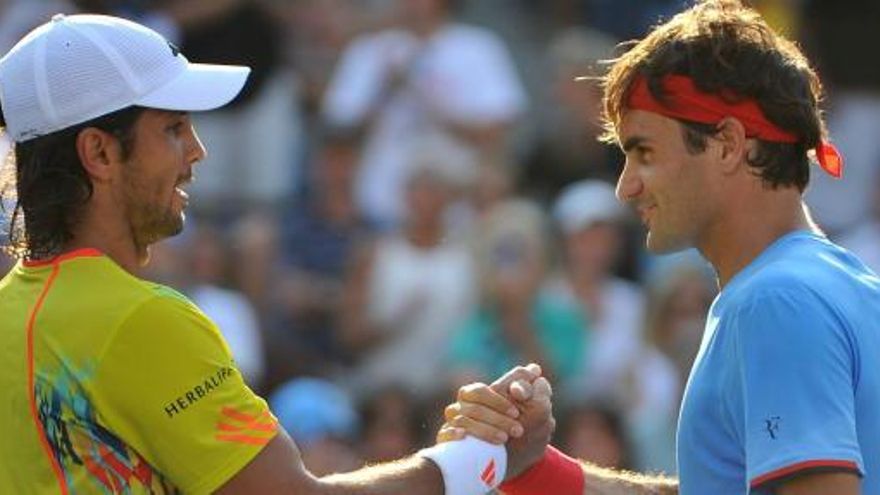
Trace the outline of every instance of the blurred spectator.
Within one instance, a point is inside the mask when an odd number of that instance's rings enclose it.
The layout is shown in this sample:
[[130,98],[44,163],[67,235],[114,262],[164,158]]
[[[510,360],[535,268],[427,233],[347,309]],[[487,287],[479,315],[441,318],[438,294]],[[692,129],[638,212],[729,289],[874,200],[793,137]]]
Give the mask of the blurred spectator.
[[19,40],[32,29],[45,22],[57,13],[75,13],[78,9],[73,2],[61,0],[0,0],[0,56],[6,53]]
[[803,2],[804,14],[803,42],[807,51],[817,63],[830,97],[828,126],[831,139],[845,156],[844,180],[836,180],[815,168],[813,172],[807,199],[818,222],[832,237],[851,229],[870,214],[872,188],[880,178],[880,102],[880,63],[853,61],[853,54],[862,48],[880,45],[880,3],[875,0],[853,0],[846,2],[836,2],[824,0],[807,0]]
[[362,466],[363,462],[352,445],[356,440],[360,427],[360,421],[354,405],[344,391],[332,383],[322,380],[310,378],[302,378],[289,381],[280,387],[269,398],[270,408],[284,429],[294,437],[302,454],[303,461],[309,471],[318,476],[355,470]]
[[281,267],[276,289],[277,319],[273,324],[273,351],[283,360],[296,359],[300,367],[315,373],[337,369],[350,360],[339,334],[339,315],[342,309],[343,287],[356,247],[372,234],[373,230],[357,209],[353,193],[361,141],[356,134],[336,129],[326,129],[319,137],[320,143],[308,170],[308,179],[303,195],[285,215],[281,227]]
[[632,461],[632,450],[627,437],[624,418],[616,408],[607,403],[589,403],[564,410],[560,414],[560,425],[557,438],[562,449],[569,455],[601,467],[619,470],[632,470],[636,468]]
[[185,247],[192,232],[195,228],[192,219],[188,219],[183,232],[179,236],[161,241],[150,246],[149,253],[150,257],[148,263],[142,267],[140,275],[144,279],[160,283],[180,291],[192,284],[191,273],[187,268],[186,262]]
[[230,240],[233,256],[232,266],[234,283],[248,298],[260,314],[265,315],[270,314],[274,302],[271,296],[276,285],[278,275],[279,253],[278,223],[274,215],[260,210],[254,210],[231,225]]
[[[599,142],[597,138],[602,131],[600,121],[602,90],[596,77],[600,74],[599,61],[613,58],[615,41],[603,33],[585,28],[571,28],[558,34],[549,42],[549,65],[543,73],[549,74],[540,108],[537,142],[526,158],[520,182],[523,192],[548,205],[565,186],[580,179],[593,178],[613,183],[617,180],[623,160],[616,148]],[[580,77],[593,77],[589,79],[575,80]]]
[[554,217],[563,235],[564,255],[563,270],[555,276],[547,286],[556,296],[581,306],[590,321],[591,336],[586,366],[579,375],[576,387],[579,394],[620,399],[615,396],[622,387],[627,371],[637,357],[641,343],[644,312],[644,297],[640,288],[634,284],[614,276],[613,271],[622,247],[624,208],[617,200],[612,186],[602,181],[588,180],[575,183],[563,190],[554,207]]
[[378,391],[370,396],[366,404],[362,407],[363,433],[359,450],[367,463],[379,463],[392,461],[410,454],[423,446],[419,432],[419,423],[421,414],[414,396],[402,388],[390,387]]
[[[15,175],[14,157],[11,144],[6,137],[5,133],[0,132],[0,187],[7,187],[14,190],[14,181],[12,179]],[[11,217],[15,204],[13,191],[0,190],[0,198],[2,198],[2,202],[0,202],[0,247],[6,246],[8,239],[9,231],[11,224]],[[14,266],[15,260],[2,249],[0,249],[0,279]]]
[[841,237],[840,244],[853,252],[870,268],[876,273],[880,275],[880,177],[879,175],[873,191],[870,215],[860,224],[851,231]]
[[315,121],[320,112],[321,102],[340,54],[349,40],[365,30],[379,28],[388,15],[390,0],[363,0],[356,2],[349,0],[299,0],[269,2],[274,14],[284,29],[285,56],[289,65],[295,68],[302,110],[309,122]]
[[445,384],[436,378],[443,374],[443,349],[456,325],[470,312],[475,300],[474,267],[465,243],[447,236],[446,212],[456,185],[461,184],[473,169],[472,157],[464,150],[438,136],[438,140],[419,141],[411,150],[412,169],[406,184],[407,216],[401,233],[384,237],[362,251],[347,285],[343,321],[344,339],[358,359],[352,377],[352,390],[360,395],[391,385],[399,385],[422,397],[432,394]]
[[356,38],[345,51],[328,89],[324,104],[324,115],[332,125],[364,128],[368,136],[358,189],[359,203],[369,218],[390,226],[398,225],[403,216],[403,187],[409,164],[400,143],[411,142],[420,136],[445,133],[472,147],[481,158],[499,153],[503,146],[506,130],[525,109],[526,97],[509,54],[499,38],[484,28],[460,24],[451,20],[451,0],[399,0],[399,26]]
[[649,297],[647,307],[646,334],[649,340],[673,360],[683,383],[688,376],[702,338],[706,314],[717,292],[716,288],[703,267],[687,264],[667,268],[667,273],[663,276],[657,276],[649,287]]
[[459,328],[450,345],[450,363],[456,379],[490,380],[516,364],[531,362],[541,363],[546,375],[565,384],[579,373],[583,366],[588,325],[579,307],[542,290],[549,261],[549,248],[546,244],[546,225],[541,211],[533,204],[524,200],[506,200],[492,208],[476,227],[476,247],[482,297],[480,306]]
[[186,293],[218,327],[229,346],[236,364],[250,387],[259,391],[266,371],[265,355],[259,321],[252,305],[242,293],[229,287],[231,280],[230,254],[228,244],[219,231],[210,226],[203,224],[194,231],[186,256],[191,274],[190,285],[185,288]]
[[630,369],[624,402],[629,429],[637,453],[634,460],[639,469],[675,473],[675,432],[681,395],[702,338],[706,314],[716,292],[713,282],[701,265],[682,262],[668,266],[654,277],[649,285],[645,329],[647,343],[641,347]]
[[691,0],[555,0],[564,4],[585,5],[586,9],[586,21],[591,25],[601,30],[612,34],[619,39],[627,40],[643,37],[649,28],[662,20],[670,17],[692,4]]

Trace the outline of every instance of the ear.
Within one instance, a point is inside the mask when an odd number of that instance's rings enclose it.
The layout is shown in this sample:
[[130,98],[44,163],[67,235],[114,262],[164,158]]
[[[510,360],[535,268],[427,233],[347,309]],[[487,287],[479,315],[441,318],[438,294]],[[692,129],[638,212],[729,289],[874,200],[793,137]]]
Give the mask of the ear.
[[717,124],[716,141],[720,144],[719,155],[719,164],[725,174],[730,174],[734,173],[742,166],[747,164],[746,160],[751,146],[751,141],[747,138],[745,129],[741,121],[732,117],[726,117]]
[[83,167],[92,179],[99,182],[109,181],[113,175],[114,165],[120,161],[121,155],[121,148],[118,140],[112,134],[94,127],[88,127],[79,132],[76,139],[76,147],[79,159]]

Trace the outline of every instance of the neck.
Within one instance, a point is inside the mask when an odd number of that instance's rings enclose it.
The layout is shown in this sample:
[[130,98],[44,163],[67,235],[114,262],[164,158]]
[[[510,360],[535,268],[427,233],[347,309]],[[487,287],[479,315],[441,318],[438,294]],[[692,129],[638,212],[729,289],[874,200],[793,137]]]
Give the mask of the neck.
[[[93,248],[100,251],[129,273],[136,275],[140,268],[146,264],[149,254],[146,246],[142,247],[137,246],[128,226],[123,223],[121,215],[99,214],[99,208],[87,207],[74,232],[73,237],[64,247],[65,252],[85,248]],[[106,212],[114,210],[102,209]]]
[[719,286],[723,289],[730,280],[755,259],[776,240],[793,231],[803,229],[819,230],[812,221],[797,189],[790,189],[771,191],[765,190],[749,196],[748,201],[740,201],[731,208],[724,209],[730,213],[710,227],[697,246],[702,255],[712,264],[717,274]]

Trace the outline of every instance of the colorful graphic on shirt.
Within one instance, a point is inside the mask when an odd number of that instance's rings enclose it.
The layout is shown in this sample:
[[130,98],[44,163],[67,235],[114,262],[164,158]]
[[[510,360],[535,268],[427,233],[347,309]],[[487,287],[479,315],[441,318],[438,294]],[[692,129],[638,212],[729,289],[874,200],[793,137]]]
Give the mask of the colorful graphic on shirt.
[[131,493],[135,486],[155,494],[173,494],[182,493],[165,480],[138,454],[110,432],[97,423],[95,411],[80,383],[92,376],[89,370],[74,370],[68,363],[54,373],[38,372],[35,377],[35,395],[39,419],[57,462],[70,486],[72,473],[84,467],[91,476],[91,480],[99,491],[106,493]]

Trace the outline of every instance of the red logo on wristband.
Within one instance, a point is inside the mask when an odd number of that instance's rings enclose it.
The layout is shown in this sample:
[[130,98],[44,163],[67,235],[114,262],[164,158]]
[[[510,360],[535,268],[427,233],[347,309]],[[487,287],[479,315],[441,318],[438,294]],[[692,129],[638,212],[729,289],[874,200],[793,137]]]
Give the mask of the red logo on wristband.
[[492,487],[494,483],[496,474],[495,467],[495,462],[493,458],[489,463],[483,471],[480,478],[488,487]]

